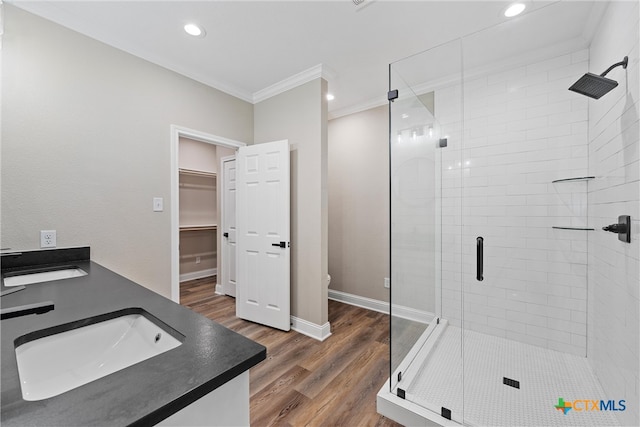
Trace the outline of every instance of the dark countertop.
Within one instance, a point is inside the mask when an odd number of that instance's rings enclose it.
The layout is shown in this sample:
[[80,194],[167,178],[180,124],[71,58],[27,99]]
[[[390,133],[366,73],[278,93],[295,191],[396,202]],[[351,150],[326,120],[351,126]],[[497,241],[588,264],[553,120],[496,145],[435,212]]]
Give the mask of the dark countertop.
[[[266,348],[89,260],[87,247],[86,260],[53,259],[53,264],[74,265],[87,272],[87,276],[29,285],[25,289],[0,298],[2,308],[52,300],[56,309],[44,314],[1,320],[1,406],[0,423],[4,426],[44,425],[49,426],[129,425],[152,425],[164,419],[249,369],[266,358]],[[181,333],[185,338],[181,346],[112,374],[54,397],[38,401],[24,401],[22,397],[16,361],[14,340],[27,333],[131,307],[140,307]],[[2,262],[2,275],[25,268],[3,257]],[[25,259],[32,256],[24,252]]]

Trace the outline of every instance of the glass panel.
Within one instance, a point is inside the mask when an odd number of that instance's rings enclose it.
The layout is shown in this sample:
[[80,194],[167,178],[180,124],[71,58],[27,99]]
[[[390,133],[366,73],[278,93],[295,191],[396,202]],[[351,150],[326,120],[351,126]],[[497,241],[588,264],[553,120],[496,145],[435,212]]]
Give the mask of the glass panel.
[[[432,320],[432,314],[418,320],[406,315],[407,311],[432,313],[435,300],[433,269],[434,263],[433,243],[428,237],[434,234],[433,211],[435,165],[433,159],[433,148],[427,143],[428,129],[433,127],[433,116],[392,67],[391,74],[391,90],[398,90],[398,97],[390,105],[390,157],[391,191],[391,280],[393,285],[391,295],[391,365],[392,373],[398,369]],[[392,388],[398,380],[397,373],[392,378]]]
[[[447,323],[447,318],[459,319],[461,314],[459,269],[454,271],[460,263],[460,233],[451,230],[460,227],[460,204],[451,203],[451,193],[459,193],[461,184],[459,177],[456,187],[442,188],[442,163],[451,164],[460,156],[461,115],[460,64],[455,58],[460,58],[460,43],[455,41],[393,64],[390,68],[390,90],[398,90],[398,98],[390,103],[391,239],[391,391],[396,395],[399,389],[405,392],[404,398],[439,416],[442,407],[452,408],[453,419],[462,419],[462,398],[460,338],[454,345],[455,356],[448,365],[450,376],[440,375],[442,360],[430,358],[430,354]],[[457,235],[458,241],[449,238]],[[443,257],[443,248],[448,251]]]

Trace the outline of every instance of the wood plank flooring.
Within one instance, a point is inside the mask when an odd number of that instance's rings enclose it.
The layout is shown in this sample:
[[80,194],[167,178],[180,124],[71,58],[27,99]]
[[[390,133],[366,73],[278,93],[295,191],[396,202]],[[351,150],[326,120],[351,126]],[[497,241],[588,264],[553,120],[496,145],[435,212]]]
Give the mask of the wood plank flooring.
[[398,426],[400,425],[376,413],[376,395],[389,376],[389,316],[379,313],[329,300],[329,320],[333,334],[322,343],[294,331],[284,332],[240,319],[235,316],[235,298],[214,295],[215,277],[184,282],[180,290],[181,304],[267,347],[267,359],[250,370],[250,400],[251,422],[252,426]]

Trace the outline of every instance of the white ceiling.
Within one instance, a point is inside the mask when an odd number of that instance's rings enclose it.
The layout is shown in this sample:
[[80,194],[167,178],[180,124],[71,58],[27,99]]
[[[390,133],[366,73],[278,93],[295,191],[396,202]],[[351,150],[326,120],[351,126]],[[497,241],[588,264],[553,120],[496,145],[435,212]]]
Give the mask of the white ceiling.
[[[383,103],[388,89],[388,65],[405,57],[506,21],[502,12],[511,1],[413,1],[367,0],[357,8],[351,0],[292,1],[32,1],[8,0],[12,4],[135,55],[251,102],[255,102],[276,85],[291,81],[293,76],[321,65],[329,84],[329,90],[337,97],[329,104],[330,118]],[[500,31],[494,31],[496,39],[481,44],[481,48],[475,50],[475,57],[494,61],[546,45],[561,45],[573,48],[587,47],[604,7],[603,1],[529,1],[528,13]],[[207,34],[205,38],[192,38],[181,29],[186,22],[195,22],[205,27]],[[521,36],[515,37],[519,22],[523,22]]]

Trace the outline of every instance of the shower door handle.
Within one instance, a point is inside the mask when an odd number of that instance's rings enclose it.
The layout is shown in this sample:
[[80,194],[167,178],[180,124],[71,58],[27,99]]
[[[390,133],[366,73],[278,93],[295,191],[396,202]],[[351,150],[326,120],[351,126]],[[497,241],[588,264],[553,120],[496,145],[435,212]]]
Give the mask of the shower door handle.
[[476,279],[479,281],[483,281],[483,237],[477,237],[476,241],[477,251],[477,270]]

